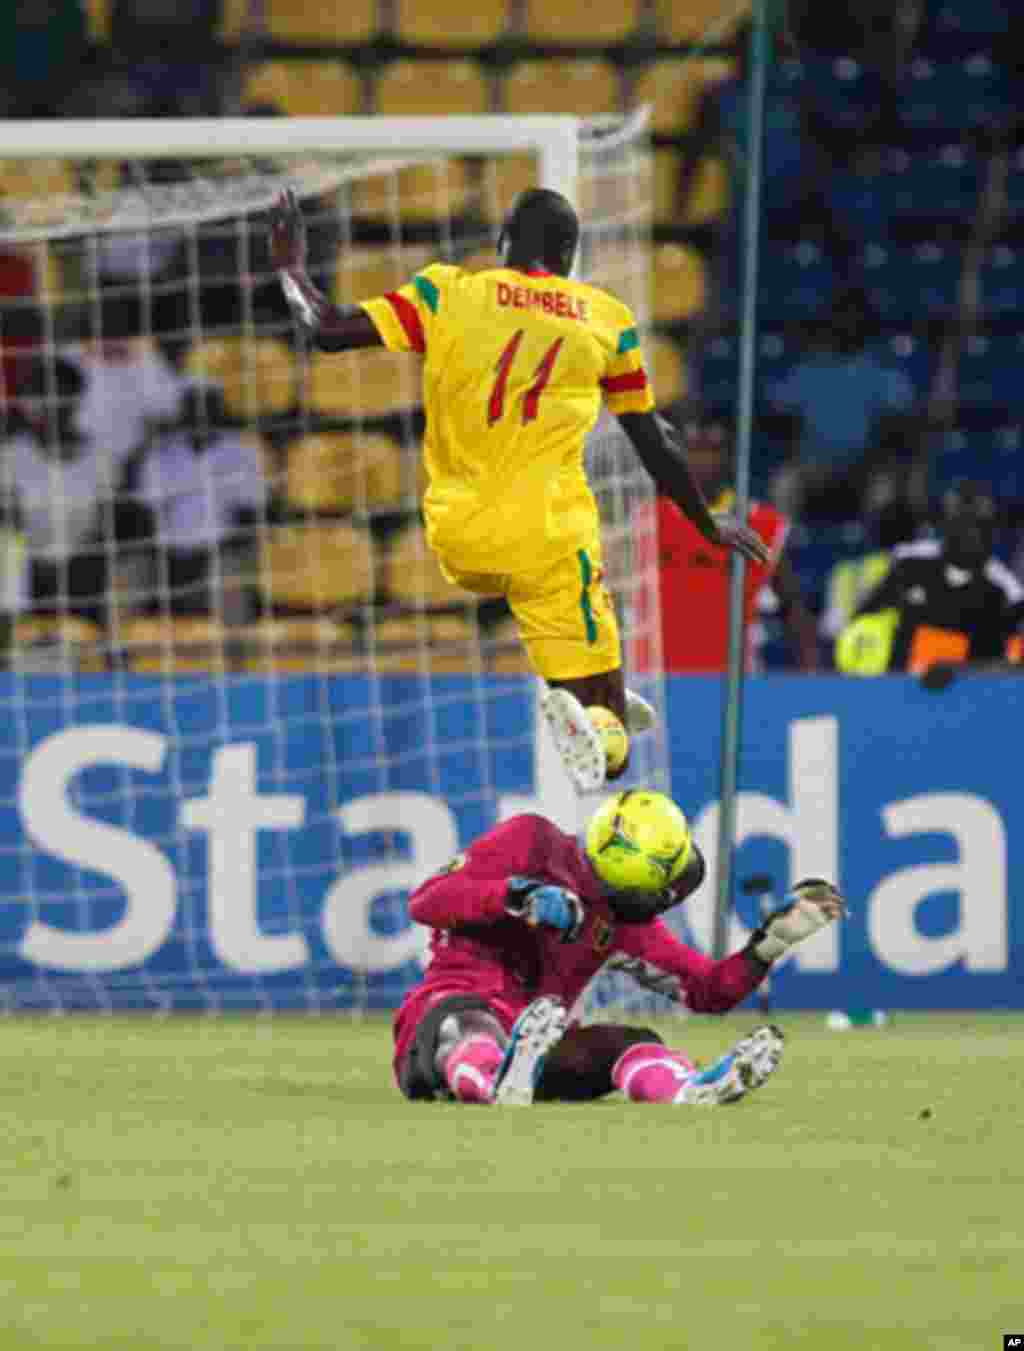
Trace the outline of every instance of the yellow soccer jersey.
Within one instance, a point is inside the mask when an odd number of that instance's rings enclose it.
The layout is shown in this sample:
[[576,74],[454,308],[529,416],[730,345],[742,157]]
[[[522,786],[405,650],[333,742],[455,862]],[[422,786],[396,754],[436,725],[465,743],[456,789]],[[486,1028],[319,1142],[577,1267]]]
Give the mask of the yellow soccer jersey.
[[423,386],[427,428],[423,453],[428,482],[424,505],[429,542],[454,569],[505,574],[582,547],[598,527],[597,509],[584,473],[584,441],[600,414],[602,399],[613,414],[652,410],[653,398],[641,358],[634,318],[628,307],[598,288],[544,272],[498,269],[472,273],[451,265],[434,264],[397,291],[362,303],[389,350],[424,354]]

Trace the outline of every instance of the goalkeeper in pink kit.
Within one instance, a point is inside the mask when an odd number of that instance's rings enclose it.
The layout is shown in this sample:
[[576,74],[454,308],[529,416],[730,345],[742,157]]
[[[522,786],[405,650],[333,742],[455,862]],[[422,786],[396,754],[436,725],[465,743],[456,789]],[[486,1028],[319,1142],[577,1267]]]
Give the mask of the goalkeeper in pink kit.
[[587,1101],[619,1089],[632,1101],[708,1105],[737,1101],[766,1080],[780,1062],[783,1035],[772,1026],[759,1027],[703,1072],[648,1028],[572,1022],[571,1010],[589,982],[609,962],[696,1012],[724,1013],[755,990],[779,956],[846,912],[837,888],[820,878],[800,881],[742,949],[717,962],[680,942],[658,916],[693,893],[705,877],[704,861],[680,809],[664,794],[633,788],[606,801],[590,820],[584,846],[539,815],[519,815],[489,831],[411,895],[411,916],[433,930],[430,967],[395,1015],[395,1073],[402,1092],[410,1099],[443,1099],[479,1103],[520,1104],[546,1100]]

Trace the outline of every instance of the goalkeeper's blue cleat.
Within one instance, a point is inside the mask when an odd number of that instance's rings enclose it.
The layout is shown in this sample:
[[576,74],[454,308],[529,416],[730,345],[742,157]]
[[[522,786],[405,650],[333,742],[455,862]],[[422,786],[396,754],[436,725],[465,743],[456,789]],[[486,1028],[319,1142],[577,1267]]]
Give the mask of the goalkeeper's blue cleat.
[[528,1105],[532,1103],[547,1054],[563,1036],[568,1018],[567,1010],[561,1002],[551,997],[542,997],[533,1001],[520,1015],[513,1026],[503,1060],[496,1076],[493,1102],[500,1105]]
[[780,1064],[784,1036],[780,1029],[771,1024],[756,1029],[708,1068],[695,1074],[681,1087],[674,1100],[679,1105],[722,1105],[736,1102],[763,1084]]

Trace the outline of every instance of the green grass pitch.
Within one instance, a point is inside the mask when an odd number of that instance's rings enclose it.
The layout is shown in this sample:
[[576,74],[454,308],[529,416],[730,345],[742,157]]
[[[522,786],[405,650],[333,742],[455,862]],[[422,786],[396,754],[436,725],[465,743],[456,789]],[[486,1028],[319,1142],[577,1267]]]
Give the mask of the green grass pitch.
[[[0,1021],[0,1349],[234,1350],[660,1351],[664,1348],[812,1348],[816,1351],[994,1351],[1003,1332],[1024,1331],[1024,1133],[1021,1128],[1023,1019],[1012,1015],[896,1015],[888,1028],[829,1032],[819,1016],[779,1016],[788,1043],[781,1070],[758,1094],[728,1109],[650,1108],[612,1099],[592,1106],[494,1110],[403,1103],[391,1083],[389,1028],[377,1020],[78,1018]],[[706,1060],[756,1022],[751,1015],[670,1025],[671,1041]]]

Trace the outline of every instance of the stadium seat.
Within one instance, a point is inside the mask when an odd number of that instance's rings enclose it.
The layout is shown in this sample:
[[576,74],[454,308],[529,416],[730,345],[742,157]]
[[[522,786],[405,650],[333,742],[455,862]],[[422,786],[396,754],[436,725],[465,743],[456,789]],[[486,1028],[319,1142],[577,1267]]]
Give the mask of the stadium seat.
[[1015,248],[1003,243],[998,243],[989,249],[979,271],[981,309],[987,317],[1015,314],[1024,311],[1024,249]]
[[621,89],[618,73],[608,62],[600,60],[564,59],[527,60],[517,64],[503,82],[502,95],[504,111],[515,114],[547,113],[585,116],[618,111],[621,103]]
[[267,675],[278,673],[349,673],[362,671],[369,664],[366,655],[354,645],[352,630],[346,625],[323,616],[313,618],[282,618],[265,620],[239,630],[236,636],[242,647],[242,667],[245,671]]
[[594,44],[613,44],[623,41],[636,29],[638,18],[638,0],[532,0],[525,0],[525,28],[528,39],[540,45],[557,44],[570,46]]
[[232,664],[231,654],[226,645],[230,632],[219,621],[205,618],[135,618],[124,623],[120,629],[119,644],[128,667],[132,672],[162,675],[221,671]]
[[679,154],[674,148],[662,147],[655,150],[653,156],[653,172],[654,224],[661,226],[673,226],[679,224],[682,215],[679,205]]
[[713,156],[703,158],[697,168],[690,196],[686,202],[682,221],[677,214],[671,223],[694,226],[711,223],[720,219],[728,209],[731,201],[731,192],[728,172],[722,159]]
[[991,484],[994,477],[995,459],[993,452],[993,435],[956,427],[933,438],[928,449],[929,490],[936,497],[959,480],[968,479]]
[[656,322],[669,323],[685,320],[701,312],[705,302],[705,271],[703,258],[694,248],[667,243],[654,249],[653,264],[653,294],[652,317]]
[[234,337],[202,341],[193,346],[185,360],[186,375],[217,381],[223,388],[227,410],[234,417],[246,420],[287,411],[295,404],[295,371],[293,353],[283,344],[274,339]]
[[375,93],[375,110],[382,115],[480,115],[491,111],[491,90],[482,68],[470,60],[400,60],[386,66],[378,76]]
[[90,621],[72,616],[52,616],[39,615],[20,618],[15,622],[13,636],[14,663],[32,665],[33,657],[60,651],[62,663],[84,672],[101,672],[108,669],[107,643],[100,628]]
[[363,89],[361,79],[350,66],[340,60],[291,60],[269,61],[253,68],[246,74],[242,97],[247,105],[272,104],[289,116],[353,115],[363,110]]
[[495,674],[511,675],[532,674],[532,668],[520,638],[517,626],[513,618],[507,618],[487,633],[482,642],[484,661],[487,670]]
[[[833,216],[862,242],[872,239],[886,237],[894,204],[894,192],[899,190],[889,179],[880,157],[868,166],[834,164],[823,185],[828,197],[828,204]],[[903,172],[898,165],[893,172]],[[908,162],[910,157],[900,152]]]
[[961,60],[937,62],[919,56],[911,62],[896,105],[897,116],[902,125],[913,130],[928,129],[957,136],[964,128],[974,130],[1002,125],[1014,114],[1015,104],[1009,70],[984,52],[978,52]]
[[729,77],[734,69],[733,63],[723,59],[675,59],[658,60],[646,68],[635,87],[633,98],[635,105],[651,105],[651,130],[660,134],[677,134],[685,132],[691,127],[701,96],[706,88]]
[[483,181],[484,210],[489,221],[497,223],[501,222],[519,193],[539,185],[539,175],[537,157],[532,154],[516,154],[505,156],[496,156],[486,162]]
[[339,251],[335,265],[332,297],[337,304],[346,305],[381,296],[410,281],[417,271],[436,258],[436,252],[428,249],[412,248],[363,249],[343,246]]
[[377,619],[369,632],[368,655],[374,671],[385,673],[429,672],[433,674],[465,674],[480,671],[483,666],[478,627],[473,619],[464,615],[421,615]]
[[318,611],[340,606],[358,606],[372,598],[375,582],[375,569],[372,540],[368,532],[344,523],[311,523],[270,528],[264,532],[261,542],[260,588],[268,603],[275,607],[309,611]]
[[802,240],[792,245],[764,249],[759,277],[759,304],[761,314],[768,320],[795,320],[813,318],[828,307],[837,280],[832,262],[819,245],[809,240]]
[[413,608],[420,609],[457,606],[475,602],[477,596],[452,584],[444,575],[435,555],[428,547],[423,527],[418,524],[408,527],[390,541],[383,564],[383,578],[384,590],[388,598]]
[[686,392],[686,381],[682,351],[677,343],[668,338],[660,336],[648,336],[643,343],[644,358],[658,408],[662,408],[683,397]]
[[1014,153],[1010,162],[1006,188],[1008,212],[1014,215],[1024,214],[1024,145]]
[[963,256],[958,249],[933,243],[924,243],[914,247],[901,247],[874,242],[864,247],[860,259],[861,276],[871,304],[884,321],[911,322],[927,317],[949,317],[956,311]]
[[956,142],[912,152],[898,147],[890,147],[883,156],[882,169],[886,193],[895,216],[970,217],[976,211],[981,185],[981,165],[976,153],[970,146]]
[[404,486],[402,452],[392,439],[384,436],[331,433],[309,434],[292,443],[287,450],[286,500],[292,507],[310,512],[366,511],[401,504]]
[[72,162],[58,159],[0,159],[0,198],[7,197],[32,201],[35,205],[32,218],[38,218],[41,224],[59,217],[60,207],[52,200],[74,195],[77,191]]
[[418,357],[372,350],[340,354],[316,352],[310,361],[308,395],[310,407],[323,414],[350,419],[382,418],[421,403],[421,376]]
[[661,40],[669,44],[688,44],[700,41],[719,43],[725,42],[748,16],[749,6],[744,0],[738,5],[723,6],[722,0],[657,0],[658,29]]
[[372,37],[378,29],[378,0],[307,0],[265,0],[267,28],[272,39],[284,43],[316,45],[359,44]]
[[937,349],[922,337],[908,330],[889,334],[869,344],[869,350],[877,356],[884,365],[900,369],[914,388],[916,400],[925,401],[929,395],[937,359]]
[[1024,382],[1021,377],[1024,370],[1024,333],[1001,334],[974,334],[966,338],[959,358],[958,389],[961,400],[967,403],[1017,405],[1024,403]]
[[879,74],[863,66],[849,55],[825,57],[804,53],[800,63],[804,84],[804,95],[812,105],[817,115],[836,130],[848,132],[864,131],[874,119],[885,94],[885,87]]
[[368,173],[355,180],[352,191],[352,210],[355,215],[385,222],[392,230],[397,223],[416,224],[432,221],[448,221],[465,212],[471,201],[473,187],[465,161],[457,158],[432,158],[400,169]]
[[433,47],[472,47],[488,45],[501,37],[507,27],[508,9],[507,0],[474,0],[473,4],[453,8],[450,0],[397,0],[396,35],[400,41],[413,45]]
[[1009,31],[1011,7],[1015,0],[949,0],[939,6],[933,22],[937,33],[955,35],[959,38],[1001,38]]
[[[712,407],[718,405],[733,407],[737,403],[740,357],[740,342],[736,334],[720,334],[702,344],[696,358],[697,388],[693,391],[705,406]],[[794,360],[797,353],[794,346],[781,331],[763,331],[758,336],[756,377],[759,390],[779,378]]]

